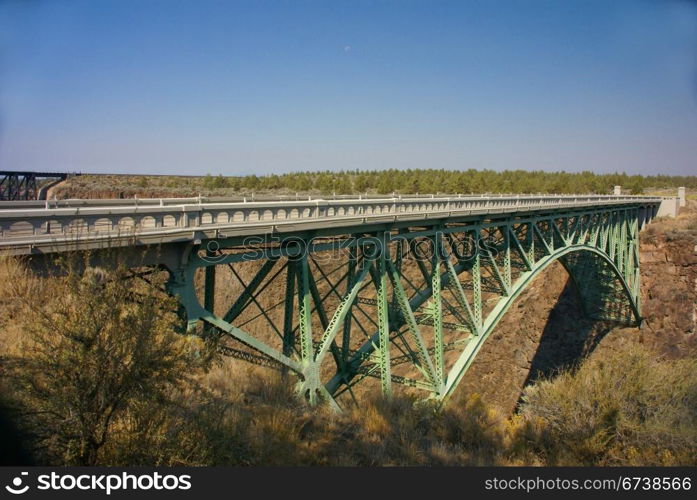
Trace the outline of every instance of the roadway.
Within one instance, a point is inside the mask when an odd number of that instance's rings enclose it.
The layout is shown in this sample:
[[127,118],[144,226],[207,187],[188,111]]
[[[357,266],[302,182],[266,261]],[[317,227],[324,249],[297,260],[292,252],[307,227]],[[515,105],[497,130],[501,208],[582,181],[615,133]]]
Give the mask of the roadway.
[[237,236],[300,232],[323,228],[373,228],[377,225],[402,222],[411,224],[435,220],[454,222],[483,217],[509,217],[588,207],[631,206],[650,211],[650,217],[664,215],[673,207],[675,198],[602,195],[561,195],[439,196],[431,195],[381,198],[363,198],[283,200],[243,201],[226,199],[190,198],[32,201],[0,202],[0,253],[11,254],[48,253],[72,249],[111,246],[167,244]]

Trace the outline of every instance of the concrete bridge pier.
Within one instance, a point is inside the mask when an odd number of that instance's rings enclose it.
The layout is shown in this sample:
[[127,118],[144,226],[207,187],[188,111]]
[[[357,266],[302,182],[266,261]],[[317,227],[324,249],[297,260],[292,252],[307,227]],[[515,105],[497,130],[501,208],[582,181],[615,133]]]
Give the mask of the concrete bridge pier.
[[656,214],[657,217],[675,217],[678,215],[680,206],[679,202],[679,198],[675,197],[666,197],[662,199]]
[[[678,187],[678,197],[663,197],[661,202],[655,214],[656,217],[676,217],[679,213],[680,207],[686,206],[685,187]],[[621,186],[617,185],[614,188],[613,193],[616,197],[621,195]]]

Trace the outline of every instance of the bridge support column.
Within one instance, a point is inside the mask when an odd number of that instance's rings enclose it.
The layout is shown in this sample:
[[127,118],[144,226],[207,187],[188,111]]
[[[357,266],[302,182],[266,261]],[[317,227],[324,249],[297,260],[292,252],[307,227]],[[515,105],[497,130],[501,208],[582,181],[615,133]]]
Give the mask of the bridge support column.
[[[204,304],[204,308],[214,313],[215,297],[215,286],[216,270],[216,266],[209,266],[205,268],[205,279]],[[208,251],[206,253],[208,257],[212,257],[212,252]]]
[[308,401],[312,405],[316,404],[318,400],[319,378],[318,368],[313,364],[314,358],[314,349],[312,341],[311,296],[309,281],[309,272],[307,255],[303,255],[296,262],[298,293],[298,306],[300,346],[301,362],[302,372],[304,380],[299,383],[299,391]]
[[481,329],[483,321],[482,293],[481,286],[481,257],[479,247],[481,243],[479,229],[475,233],[475,252],[472,261],[471,274],[473,294],[473,304],[475,323],[477,330]]
[[284,315],[283,338],[283,354],[291,357],[295,342],[295,332],[293,328],[294,304],[296,274],[295,270],[296,268],[295,261],[290,260],[287,264],[286,268],[286,284],[284,302]]
[[377,308],[379,339],[379,344],[378,359],[380,370],[381,389],[384,396],[388,398],[392,397],[390,355],[390,334],[389,311],[389,304],[387,286],[387,278],[386,263],[388,258],[387,235],[383,234],[382,239],[383,247],[378,250],[380,253],[377,262]]
[[433,245],[433,251],[431,281],[432,297],[430,311],[432,317],[434,341],[435,369],[437,379],[435,382],[435,387],[441,387],[444,382],[445,374],[444,349],[443,328],[443,317],[441,293],[442,284],[440,271],[442,255],[441,233],[436,232],[432,239]]

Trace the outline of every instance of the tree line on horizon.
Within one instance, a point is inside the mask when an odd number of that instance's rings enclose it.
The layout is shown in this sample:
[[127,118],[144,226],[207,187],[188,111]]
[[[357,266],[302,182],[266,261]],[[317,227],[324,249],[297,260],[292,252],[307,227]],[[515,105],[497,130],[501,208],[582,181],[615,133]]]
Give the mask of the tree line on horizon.
[[405,194],[432,193],[553,193],[561,194],[584,193],[609,194],[615,185],[621,185],[625,193],[640,194],[651,189],[665,189],[683,186],[689,189],[697,189],[697,176],[641,175],[629,175],[625,173],[599,174],[588,171],[576,173],[515,170],[496,171],[471,169],[462,171],[438,169],[388,169],[377,171],[366,171],[354,170],[340,171],[300,172],[296,173],[240,176],[206,175],[203,182],[205,188],[261,191],[286,190],[300,192],[320,191],[324,194],[354,194],[367,192],[384,194],[395,193]]

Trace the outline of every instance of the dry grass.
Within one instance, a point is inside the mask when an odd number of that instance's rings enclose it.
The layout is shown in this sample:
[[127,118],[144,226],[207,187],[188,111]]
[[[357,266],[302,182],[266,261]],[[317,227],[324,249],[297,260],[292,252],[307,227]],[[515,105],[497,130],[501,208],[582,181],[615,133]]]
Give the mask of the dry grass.
[[613,465],[697,465],[697,359],[661,360],[651,351],[636,345],[628,349],[589,359],[575,373],[565,372],[554,379],[540,382],[525,391],[521,415],[530,432],[524,432],[548,464]]
[[[2,323],[0,327],[1,370],[0,396],[22,419],[25,443],[38,463],[91,463],[107,465],[313,465],[374,466],[397,465],[694,465],[697,454],[697,360],[661,360],[651,351],[638,345],[628,350],[596,354],[578,368],[527,388],[519,414],[511,417],[491,411],[477,395],[450,401],[445,407],[403,395],[389,401],[371,396],[339,415],[326,408],[309,408],[293,394],[294,378],[225,358],[205,363],[207,348],[194,339],[174,334],[175,320],[155,306],[167,305],[149,297],[146,287],[138,290],[140,301],[127,301],[123,298],[133,292],[130,282],[110,280],[110,271],[69,272],[63,277],[38,278],[15,260],[0,261]],[[133,390],[109,422],[94,418],[101,407],[90,383],[105,376],[114,392],[123,386],[135,358],[147,360],[160,368],[149,371],[150,390]],[[107,429],[107,439],[91,454],[85,454],[84,435],[75,436],[76,422],[91,421]],[[76,338],[90,338],[100,349],[81,349]],[[54,413],[52,418],[38,417],[46,409]],[[138,358],[144,348],[148,356]],[[32,391],[32,383],[42,390]]]

